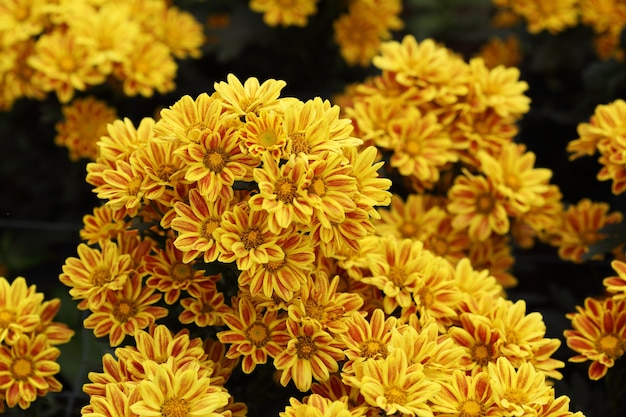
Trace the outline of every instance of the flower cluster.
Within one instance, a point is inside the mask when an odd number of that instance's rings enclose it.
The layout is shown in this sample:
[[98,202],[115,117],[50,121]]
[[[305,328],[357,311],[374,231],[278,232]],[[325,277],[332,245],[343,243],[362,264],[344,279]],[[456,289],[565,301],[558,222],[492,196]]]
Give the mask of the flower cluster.
[[[388,191],[391,181],[378,175],[383,166],[374,137],[356,138],[351,120],[340,116],[340,108],[318,97],[305,102],[280,95],[284,81],[239,80],[230,74],[225,82],[214,83],[215,93],[183,98],[161,112],[159,119],[145,118],[136,126],[128,119],[113,121],[100,141],[98,158],[88,165],[87,180],[105,203],[85,217],[77,256],[67,259],[60,277],[81,309],[91,311],[83,325],[99,337],[107,336],[112,347],[131,342],[103,358],[103,373],[92,373],[84,389],[90,396],[90,404],[83,408],[83,415],[207,415],[245,415],[246,406],[233,401],[224,385],[237,366],[247,375],[261,367],[273,365],[279,385],[293,385],[307,396],[292,399],[280,416],[405,414],[410,416],[465,415],[571,415],[568,397],[556,397],[549,380],[559,379],[563,363],[551,357],[561,342],[547,337],[541,314],[527,313],[524,301],[508,301],[499,280],[483,267],[477,268],[460,250],[454,263],[430,250],[421,240],[404,238],[423,236],[417,225],[383,221],[396,213],[379,209],[391,203],[400,208],[404,203]],[[441,166],[470,156],[463,147],[451,148],[446,126],[432,127],[440,119],[421,118],[417,107],[395,108],[404,115],[390,122],[389,144],[416,139],[404,148],[421,149],[420,133],[437,131],[451,158]],[[424,169],[416,151],[394,167],[410,165],[414,183],[426,188],[435,184],[438,167]],[[420,206],[430,198],[414,194],[413,221],[423,221],[424,228],[438,228],[437,215]],[[171,311],[179,311],[177,324],[156,324]],[[430,92],[443,101],[452,98],[442,85]],[[522,211],[529,192],[509,202]],[[514,154],[526,170],[534,169],[524,155]],[[425,94],[417,87],[407,87],[405,96]],[[485,97],[483,105],[505,110]],[[446,211],[432,196],[431,206]],[[381,82],[394,83],[389,72]],[[377,81],[363,87],[371,92]],[[358,134],[365,132],[357,121]]]
[[[398,0],[353,0],[347,3],[347,8],[333,23],[335,41],[339,47],[340,54],[349,65],[369,66],[372,58],[377,52],[382,41],[391,39],[391,32],[403,28],[403,23],[399,16],[402,11],[402,2]],[[256,12],[263,13],[263,21],[270,26],[306,26],[309,17],[317,13],[317,6],[318,0],[299,0],[287,2],[276,0],[250,0],[249,7]]]
[[59,392],[62,388],[61,383],[54,377],[61,370],[57,359],[61,352],[57,346],[68,342],[75,333],[64,324],[53,321],[60,307],[60,299],[44,300],[44,295],[36,291],[36,285],[27,286],[26,280],[21,276],[9,283],[4,277],[0,277],[0,399],[0,411],[5,412],[5,404],[9,407],[17,406],[26,410],[38,396],[43,396],[50,392]]
[[200,57],[200,48],[204,41],[203,27],[188,13],[172,6],[163,0],[129,1],[61,1],[57,2],[8,0],[0,4],[0,36],[3,59],[0,65],[0,108],[7,109],[20,97],[43,99],[50,92],[55,92],[60,102],[69,102],[76,93],[109,81],[119,85],[124,94],[150,96],[156,91],[163,93],[173,89],[177,66],[175,58]]
[[582,362],[591,361],[588,371],[589,379],[596,380],[603,378],[611,367],[615,366],[615,361],[622,357],[626,351],[626,263],[615,259],[611,264],[614,270],[619,275],[607,277],[603,281],[604,287],[609,295],[600,299],[589,297],[585,299],[583,307],[577,305],[577,312],[566,315],[571,321],[573,329],[564,331],[568,347],[579,354],[570,358],[570,362]]

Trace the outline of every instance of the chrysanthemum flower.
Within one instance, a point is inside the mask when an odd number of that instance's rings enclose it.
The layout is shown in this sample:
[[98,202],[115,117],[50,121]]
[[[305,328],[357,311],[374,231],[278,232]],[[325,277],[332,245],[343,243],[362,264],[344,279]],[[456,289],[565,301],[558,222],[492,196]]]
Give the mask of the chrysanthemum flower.
[[429,185],[439,181],[439,172],[442,167],[451,162],[455,162],[458,158],[457,153],[452,151],[452,142],[446,130],[439,124],[435,115],[431,113],[422,114],[416,108],[410,107],[403,118],[392,121],[390,125],[393,148],[393,153],[390,159],[390,165],[398,169],[403,176],[413,176],[421,183]]
[[177,65],[170,54],[169,48],[164,44],[147,35],[140,35],[134,45],[134,53],[130,54],[119,66],[115,66],[113,70],[113,75],[123,83],[122,87],[125,95],[130,96],[135,96],[139,94],[145,97],[150,97],[154,94],[155,90],[162,94],[169,92],[175,88],[174,80],[177,69]]
[[488,367],[488,371],[491,381],[493,396],[499,412],[512,415],[537,415],[539,409],[550,401],[551,395],[553,398],[553,393],[550,386],[545,381],[545,377],[543,373],[536,370],[531,363],[523,363],[517,370],[505,357],[499,357],[495,363],[490,363]]
[[[7,110],[11,108],[16,99],[23,97],[39,100],[44,100],[47,93],[45,89],[41,86],[32,82],[33,75],[35,71],[27,62],[31,55],[33,55],[36,42],[35,38],[29,38],[4,49],[4,60],[0,65],[3,77],[0,81],[2,88],[2,93],[0,96],[0,109]],[[3,32],[5,42],[7,37],[12,32]]]
[[231,345],[226,355],[229,358],[237,358],[243,355],[242,366],[243,372],[249,374],[254,370],[257,364],[266,364],[268,357],[274,358],[285,348],[290,337],[286,330],[286,324],[285,317],[279,317],[277,312],[267,310],[262,314],[258,311],[250,298],[240,296],[237,310],[232,313],[224,313],[223,318],[224,322],[229,329],[220,332],[216,335],[222,343]]
[[160,318],[165,317],[168,313],[167,309],[153,305],[161,298],[161,294],[154,294],[155,289],[142,286],[142,279],[138,276],[134,276],[126,280],[122,288],[115,291],[107,291],[103,301],[99,306],[90,306],[92,312],[84,321],[85,328],[93,329],[95,337],[101,337],[108,335],[111,346],[118,346],[124,339],[126,335],[134,336],[138,331],[146,328]]
[[62,387],[59,381],[53,376],[60,371],[60,366],[56,361],[60,353],[59,349],[49,344],[45,335],[29,336],[23,334],[15,342],[13,346],[0,346],[0,390],[4,392],[7,405],[12,408],[18,405],[23,409],[27,409],[38,396],[42,396],[49,392],[60,392]]
[[248,113],[260,114],[261,110],[268,110],[280,105],[279,97],[282,89],[286,86],[286,82],[281,80],[269,79],[260,84],[256,77],[250,77],[242,84],[238,78],[232,74],[228,74],[226,83],[223,81],[214,83],[215,95],[223,104],[226,113],[237,117],[244,116]]
[[526,150],[524,145],[510,143],[503,146],[499,155],[493,156],[479,150],[478,157],[482,170],[486,176],[506,198],[505,206],[509,215],[516,216],[529,211],[531,207],[543,205],[543,194],[548,191],[548,183],[552,174],[551,170],[544,168],[534,168],[535,154]]
[[399,238],[420,240],[425,241],[436,234],[437,226],[446,216],[445,210],[434,203],[434,199],[425,194],[409,194],[405,201],[399,195],[394,194],[391,200],[390,209],[382,208],[378,210],[382,221],[375,223],[378,236],[388,236],[392,235]]
[[286,346],[274,359],[274,365],[278,371],[282,371],[280,378],[281,385],[286,386],[293,378],[296,388],[303,392],[309,390],[313,380],[324,381],[328,379],[330,375],[339,369],[338,362],[344,358],[344,354],[338,344],[330,334],[322,329],[319,324],[308,322],[299,324],[291,320],[287,320],[287,328],[290,338]]
[[201,48],[205,40],[202,26],[194,17],[191,13],[181,10],[173,6],[169,6],[163,16],[163,36],[158,39],[166,44],[170,51],[176,58],[183,59],[189,57],[198,58],[202,55]]
[[414,302],[421,320],[434,319],[439,325],[442,330],[450,326],[456,318],[456,311],[458,304],[462,301],[462,296],[454,278],[454,269],[451,263],[444,258],[438,257],[433,257],[424,267],[419,273],[420,277],[417,281],[412,293]]
[[284,258],[284,253],[277,243],[278,236],[270,232],[267,222],[267,214],[262,211],[251,211],[236,204],[232,211],[224,212],[221,227],[214,232],[214,238],[220,245],[221,249],[218,261],[227,263],[235,261],[239,270],[246,270],[251,268],[256,264],[265,264],[269,262],[281,262]]
[[115,167],[111,169],[104,169],[101,173],[102,183],[92,190],[100,199],[107,200],[105,204],[110,205],[113,210],[125,210],[129,216],[136,216],[144,201],[144,192],[141,187],[144,180],[144,173],[139,170],[124,160],[119,160],[115,162]]
[[279,417],[296,417],[305,415],[311,417],[359,417],[365,413],[360,409],[352,409],[351,411],[347,397],[340,400],[332,400],[324,397],[318,394],[312,394],[304,399],[302,402],[292,397],[289,401],[290,405],[286,407],[284,412],[279,413]]
[[245,147],[250,154],[259,158],[264,154],[268,154],[277,159],[282,157],[287,141],[287,134],[283,128],[283,116],[280,112],[273,110],[260,110],[258,115],[252,112],[247,113],[245,117],[245,124],[240,132],[242,141]]
[[171,222],[171,228],[178,233],[173,245],[183,252],[183,263],[189,263],[200,256],[205,263],[213,262],[219,255],[219,247],[215,238],[214,233],[220,226],[222,216],[228,208],[228,202],[220,198],[211,203],[196,190],[192,189],[189,193],[189,203],[179,202],[175,204],[176,215]]
[[88,98],[74,100],[71,105],[63,106],[62,110],[64,119],[56,124],[55,127],[57,134],[55,138],[55,143],[60,146],[68,147],[70,160],[76,161],[82,158],[87,158],[94,161],[99,153],[97,143],[102,135],[106,134],[106,125],[116,120],[116,114],[115,109],[108,107],[106,103],[98,100],[93,97],[86,97]]
[[355,147],[350,147],[344,148],[344,156],[348,158],[350,167],[352,168],[350,175],[356,178],[356,186],[358,191],[353,197],[357,207],[366,210],[371,217],[377,219],[381,217],[376,209],[377,206],[387,206],[391,201],[392,194],[388,191],[392,184],[391,179],[380,177],[379,172],[385,162],[376,162],[377,154],[377,149],[373,145],[364,149],[359,150]]
[[432,409],[436,415],[441,415],[471,417],[488,416],[495,415],[496,407],[492,392],[490,378],[487,372],[482,372],[475,375],[467,375],[460,370],[455,370],[451,378],[447,381],[440,381],[441,390],[431,399],[432,403]]
[[209,416],[216,415],[215,411],[228,404],[230,394],[222,388],[212,384],[208,376],[198,375],[199,365],[195,363],[190,363],[179,368],[175,367],[171,359],[162,364],[150,364],[147,368],[146,378],[139,383],[137,388],[141,399],[130,406],[131,411],[137,415],[154,416],[160,415],[164,417],[175,416]]
[[136,389],[129,389],[119,384],[106,384],[103,395],[91,395],[89,404],[85,406],[81,409],[81,416],[88,417],[122,417],[134,415],[129,407],[140,399],[139,391]]
[[[135,346],[126,346],[115,349],[115,353],[119,360],[128,370],[128,374],[131,375],[133,381],[140,381],[147,378],[147,363],[163,364],[172,358],[174,367],[176,369],[191,363],[199,363],[203,366],[199,369],[199,375],[210,375],[212,371],[212,361],[207,361],[207,356],[203,348],[203,341],[199,338],[190,339],[188,329],[183,330],[175,334],[163,324],[149,327],[148,331],[140,330],[135,335]],[[127,373],[123,368],[120,372],[116,371],[114,373]],[[105,365],[105,372],[109,369]]]
[[579,354],[568,359],[572,362],[584,362],[588,360],[592,361],[588,372],[590,380],[599,380],[605,376],[609,368],[614,366],[616,360],[623,356],[626,350],[626,299],[617,300],[610,298],[600,301],[587,297],[584,307],[577,306],[577,312],[566,315],[572,322],[573,330],[565,330],[564,335],[567,340],[568,347]]
[[603,284],[607,291],[612,294],[612,297],[617,300],[626,298],[626,263],[622,261],[618,260],[613,260],[611,263],[612,268],[619,275],[607,277],[603,279]]
[[369,413],[376,413],[380,411],[378,407],[372,406],[366,403],[358,388],[347,385],[344,383],[339,375],[333,373],[328,380],[321,382],[316,382],[312,384],[311,389],[312,393],[316,394],[333,401],[339,400],[344,401],[347,399],[350,406],[350,410],[357,415],[365,414],[366,415],[372,415]]
[[184,310],[178,317],[180,322],[184,324],[188,324],[193,322],[200,327],[223,325],[223,314],[231,312],[231,308],[224,303],[224,294],[213,287],[205,289],[198,295],[192,298],[184,298],[179,301]]
[[434,415],[427,400],[439,391],[439,385],[431,382],[425,377],[420,364],[409,365],[404,350],[399,349],[391,352],[385,359],[365,361],[353,367],[356,376],[344,378],[348,384],[358,387],[366,402],[371,405],[379,407],[388,415],[399,413],[410,416],[428,417]]
[[383,302],[385,313],[390,314],[399,306],[406,307],[412,304],[412,295],[416,288],[423,272],[434,257],[430,252],[424,250],[421,242],[408,239],[401,240],[396,238],[380,238],[380,252],[369,254],[371,260],[369,266],[371,277],[364,277],[361,281],[375,286],[384,292],[385,296]]
[[105,301],[107,292],[121,289],[126,281],[133,272],[132,260],[129,254],[121,254],[116,243],[111,241],[103,241],[101,250],[92,248],[84,244],[80,244],[77,249],[79,258],[71,257],[67,259],[59,278],[62,283],[70,287],[70,294],[74,299],[83,300],[78,304],[79,309],[97,308]]
[[224,110],[222,101],[211,96],[206,93],[202,93],[194,99],[188,95],[185,95],[168,108],[161,109],[160,118],[154,127],[154,133],[159,138],[171,140],[179,140],[184,144],[199,142],[200,133],[207,129],[214,132],[225,133],[228,129],[228,118],[223,117]]
[[497,189],[495,184],[487,178],[477,175],[473,175],[466,171],[464,175],[458,175],[448,193],[449,202],[447,208],[454,217],[451,224],[454,229],[466,229],[471,240],[484,241],[488,239],[491,233],[506,234],[509,230],[510,225],[502,194]]
[[286,302],[290,301],[293,297],[307,281],[309,275],[314,268],[315,256],[313,244],[308,236],[297,231],[296,227],[291,227],[282,231],[276,243],[284,253],[284,258],[279,261],[270,261],[266,263],[256,264],[250,269],[241,271],[238,280],[240,287],[247,286],[252,297],[259,295],[267,297],[278,297]]
[[350,319],[353,312],[358,311],[363,303],[362,297],[356,294],[338,292],[339,276],[335,276],[331,280],[324,272],[319,272],[308,277],[307,284],[302,286],[299,296],[292,300],[288,308],[290,320],[300,323],[311,322],[321,326],[321,329],[335,335],[347,332],[347,323]]
[[164,294],[164,301],[168,304],[173,304],[180,298],[181,291],[185,291],[194,297],[199,297],[203,291],[207,291],[214,288],[214,278],[206,275],[201,269],[194,269],[193,263],[185,263],[183,257],[183,252],[175,248],[173,241],[171,239],[166,242],[166,249],[155,248],[154,253],[145,257],[143,267],[149,276],[145,283],[146,286],[157,289]]
[[22,0],[8,0],[0,5],[0,32],[3,33],[3,42],[4,46],[10,46],[16,43],[38,35],[43,32],[46,22],[46,0],[40,0],[28,1]]
[[515,258],[512,254],[512,246],[510,243],[510,237],[506,235],[502,236],[493,234],[483,242],[471,242],[466,254],[475,270],[489,270],[489,273],[496,278],[497,282],[505,288],[515,287],[517,284],[517,278],[512,275],[510,270],[515,262]]
[[60,30],[56,30],[50,33],[42,35],[38,40],[35,48],[35,52],[28,60],[28,64],[36,70],[32,80],[46,91],[55,91],[60,102],[65,103],[71,100],[75,90],[84,91],[90,85],[96,85],[105,81],[105,75],[96,67],[99,63],[96,52],[76,42],[76,38],[69,32],[64,32]]
[[263,13],[263,21],[269,26],[276,26],[280,25],[284,27],[289,26],[298,26],[303,27],[307,25],[308,17],[317,13],[317,0],[294,0],[287,3],[279,0],[250,0],[249,5],[250,9],[259,13]]
[[13,345],[22,334],[33,332],[40,323],[41,317],[37,314],[43,300],[43,293],[36,293],[36,288],[33,284],[28,288],[26,281],[23,277],[17,277],[10,284],[4,277],[0,277],[0,342],[10,345]]
[[[558,252],[559,256],[565,260],[570,260],[574,262],[582,262],[586,253],[588,253],[591,245],[604,239],[607,236],[599,231],[607,225],[618,223],[622,221],[622,213],[618,211],[609,212],[609,204],[602,202],[593,202],[589,199],[585,198],[580,201],[575,205],[570,205],[563,214],[563,222],[554,229],[550,231],[552,244],[559,247]],[[595,254],[594,259],[602,258],[603,254]]]
[[473,374],[487,370],[488,364],[496,361],[500,354],[500,347],[504,341],[500,330],[495,327],[487,318],[476,314],[468,313],[463,313],[460,317],[461,327],[454,326],[450,328],[448,332],[453,340],[466,351],[462,355],[461,363]]
[[486,67],[492,69],[500,65],[507,67],[516,67],[521,62],[522,58],[519,39],[511,34],[505,39],[494,37],[490,38],[481,48],[478,54],[483,60]]
[[97,8],[95,4],[82,3],[79,8],[76,3],[68,2],[62,2],[56,7],[56,12],[68,27],[71,33],[75,36],[77,44],[87,47],[94,52],[98,59],[98,67],[103,74],[110,74],[114,65],[126,61],[133,52],[139,36],[142,30],[135,17],[131,15],[131,9],[128,4],[120,4],[102,3]]
[[307,196],[306,190],[313,176],[308,164],[308,160],[300,156],[293,155],[283,164],[279,165],[277,160],[270,156],[263,156],[261,167],[253,169],[253,177],[259,188],[259,192],[250,198],[249,205],[252,210],[265,210],[268,214],[268,225],[271,232],[278,234],[283,229],[295,224],[308,224],[313,213],[313,208],[310,200]]
[[141,185],[144,194],[144,198],[157,201],[167,205],[172,198],[171,190],[177,187],[179,183],[184,182],[185,169],[186,167],[183,161],[175,151],[178,147],[173,141],[164,141],[152,140],[146,146],[139,149],[132,154],[130,158],[130,164],[143,174],[143,181]]
[[239,144],[239,136],[234,130],[229,130],[223,134],[206,129],[200,133],[196,143],[187,144],[176,151],[183,159],[187,167],[185,174],[185,179],[197,183],[199,192],[211,201],[215,201],[219,198],[229,202],[233,197],[233,185],[235,181],[252,181],[252,171],[259,163],[258,159],[248,154],[243,153]]
[[487,298],[493,300],[495,300],[504,295],[504,289],[497,281],[495,277],[490,274],[489,269],[478,270],[473,267],[469,258],[465,257],[456,264],[454,277],[457,287],[463,295],[463,300]]
[[567,146],[568,152],[573,153],[569,159],[575,159],[585,155],[591,156],[598,151],[598,145],[602,144],[605,150],[607,144],[611,143],[612,139],[623,136],[626,132],[626,123],[623,122],[626,115],[626,101],[619,99],[610,103],[597,106],[588,123],[580,123],[577,127],[578,138],[569,142]]
[[223,386],[229,379],[234,369],[239,363],[239,356],[235,359],[228,358],[226,355],[227,350],[225,345],[218,340],[210,337],[204,339],[203,344],[203,348],[207,356],[207,361],[209,361],[213,368],[210,375],[213,384]]
[[503,118],[508,116],[519,117],[529,111],[530,107],[530,98],[523,94],[528,88],[528,84],[524,81],[519,81],[520,71],[514,67],[507,68],[501,65],[490,70],[486,65],[482,58],[472,58],[469,63],[469,68],[473,82],[469,84],[471,87],[468,99],[472,107],[472,111],[481,112],[486,110],[486,108],[490,108]]
[[468,92],[468,74],[467,64],[459,57],[446,48],[436,44],[434,40],[428,39],[418,43],[415,37],[411,35],[406,35],[401,42],[395,41],[384,42],[381,46],[379,55],[373,57],[373,64],[385,72],[392,73],[393,78],[400,84],[407,87],[415,87],[419,90],[430,90],[431,96],[436,102],[449,105],[457,102],[459,98],[465,96]]

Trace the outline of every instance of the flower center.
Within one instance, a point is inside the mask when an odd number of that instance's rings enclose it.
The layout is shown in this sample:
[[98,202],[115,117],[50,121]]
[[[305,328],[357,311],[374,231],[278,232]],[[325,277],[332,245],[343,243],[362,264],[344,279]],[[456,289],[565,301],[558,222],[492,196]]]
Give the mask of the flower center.
[[112,279],[110,272],[108,269],[101,268],[94,271],[91,277],[91,279],[92,283],[96,286],[102,286],[110,282]]
[[400,227],[400,234],[401,232],[403,238],[411,238],[416,237],[418,232],[419,228],[416,224],[409,222],[404,222]]
[[11,372],[14,378],[14,379],[22,381],[26,380],[32,375],[33,371],[33,365],[31,361],[25,358],[16,358],[11,365]]
[[266,264],[265,265],[265,269],[270,272],[275,272],[282,268],[286,262],[283,260],[280,261],[276,262],[271,262],[271,261]]
[[246,250],[254,249],[263,243],[263,237],[258,229],[259,228],[247,228],[241,235],[241,240]]
[[406,391],[396,386],[390,386],[386,387],[385,386],[384,395],[386,398],[388,403],[403,405],[407,403],[407,396]]
[[404,283],[406,279],[406,273],[403,267],[401,266],[391,266],[389,270],[388,277],[388,279],[392,282],[397,286],[402,286]]
[[382,358],[386,358],[388,354],[387,346],[378,340],[374,339],[369,339],[360,345],[361,352],[361,356],[367,358],[377,359]]
[[258,143],[264,147],[267,148],[274,146],[277,142],[277,137],[276,133],[272,130],[266,130],[259,135],[258,139]]
[[433,241],[431,243],[431,249],[435,254],[440,256],[444,255],[448,253],[448,245],[447,241],[443,238],[439,237],[434,237]]
[[172,398],[165,401],[162,405],[160,410],[162,417],[188,417],[190,408],[186,401],[181,399],[176,398]]
[[620,357],[624,354],[625,348],[626,343],[614,334],[610,333],[601,336],[596,343],[596,349],[600,352],[605,354],[612,359],[616,359]]
[[310,146],[306,138],[304,133],[295,133],[289,136],[290,140],[291,138],[292,152],[294,154],[298,154],[302,152],[307,153],[310,151]]
[[504,395],[504,399],[508,400],[511,403],[518,405],[522,404],[526,402],[526,397],[524,393],[519,390],[509,390],[511,391],[506,391]]
[[193,277],[193,272],[191,266],[180,262],[173,265],[170,270],[170,274],[173,281],[177,282],[181,282],[189,280]]
[[72,72],[76,69],[76,64],[74,60],[71,56],[65,56],[60,59],[58,64],[60,68],[63,72]]
[[417,294],[419,298],[419,303],[422,307],[426,308],[430,307],[433,303],[434,301],[434,297],[432,293],[428,288],[424,287]]
[[419,155],[421,152],[421,145],[419,141],[414,139],[409,139],[405,144],[405,150],[409,155],[414,156]]
[[207,151],[204,157],[204,165],[210,170],[217,173],[221,172],[225,166],[228,161],[228,154],[224,150],[220,149],[214,149]]
[[220,220],[213,218],[209,218],[204,221],[202,225],[200,233],[202,237],[207,238],[205,239],[209,240],[213,239],[213,233],[217,228],[220,224]]
[[161,181],[165,182],[169,181],[172,175],[177,172],[177,168],[174,165],[170,164],[163,164],[158,167],[156,171],[156,175]]
[[310,186],[309,187],[309,191],[311,191],[315,194],[322,196],[326,193],[326,185],[323,179],[318,177],[314,178]]
[[305,304],[305,308],[307,316],[315,320],[320,320],[323,318],[323,314],[324,310],[322,306],[311,300],[307,300]]
[[480,214],[486,214],[491,213],[495,205],[495,201],[492,195],[488,193],[484,193],[477,196],[475,205],[476,207],[476,211]]
[[130,301],[123,300],[118,303],[114,305],[112,315],[113,313],[114,318],[120,322],[126,322],[129,318],[134,316],[136,312],[134,305]]
[[295,197],[296,186],[288,179],[281,179],[276,185],[276,191],[277,199],[285,203],[291,203]]
[[269,336],[270,332],[267,326],[261,322],[257,321],[247,328],[245,333],[246,337],[255,347],[260,348],[266,345],[270,338]]
[[460,411],[459,417],[479,417],[484,416],[484,411],[482,405],[478,403],[474,400],[471,399],[464,402],[461,407],[459,411]]
[[16,317],[16,313],[11,311],[6,310],[2,310],[1,312],[0,310],[0,328],[7,328],[9,324],[13,323],[14,322]]
[[142,179],[138,177],[134,177],[128,184],[127,189],[127,195],[130,196],[136,196],[140,190],[142,181]]
[[472,356],[475,362],[481,366],[485,366],[492,361],[492,358],[490,346],[480,343],[473,345],[472,352]]
[[297,340],[296,347],[296,352],[299,359],[309,359],[315,354],[317,350],[317,346],[311,341],[310,337],[306,336],[299,336]]

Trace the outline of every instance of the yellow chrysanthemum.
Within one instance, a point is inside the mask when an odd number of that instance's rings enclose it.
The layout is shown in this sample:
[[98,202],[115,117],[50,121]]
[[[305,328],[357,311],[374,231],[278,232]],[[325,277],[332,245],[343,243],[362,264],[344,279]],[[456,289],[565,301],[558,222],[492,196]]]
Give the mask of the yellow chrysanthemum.
[[198,376],[199,365],[193,362],[176,369],[174,368],[173,361],[169,360],[165,363],[147,366],[147,372],[146,379],[142,380],[138,385],[140,400],[130,406],[131,411],[138,415],[150,415],[167,417],[188,415],[195,416],[211,416],[219,409],[228,404],[230,394],[222,388],[211,384],[210,378],[206,376]]
[[69,105],[63,106],[62,110],[64,119],[56,124],[55,127],[57,134],[55,138],[55,143],[60,146],[68,147],[70,160],[76,161],[81,158],[87,158],[91,160],[95,160],[99,153],[97,143],[102,135],[106,135],[107,131],[106,128],[108,124],[114,122],[117,118],[115,109],[108,106],[105,102],[98,100],[93,97],[88,97],[84,99],[76,99]]
[[578,21],[578,0],[552,0],[548,2],[540,0],[526,1],[528,0],[511,0],[508,5],[514,12],[524,17],[527,22],[527,30],[531,33],[538,33],[545,30],[553,34],[561,32],[568,28],[576,25]]
[[105,80],[105,76],[97,67],[100,61],[95,52],[86,46],[77,43],[76,38],[69,32],[64,32],[60,29],[43,35],[37,40],[34,53],[28,60],[28,64],[36,70],[33,75],[32,82],[39,85],[44,91],[55,91],[60,102],[65,103],[71,100],[75,90],[84,91],[88,86],[101,84]]
[[483,151],[479,151],[478,158],[481,164],[481,168],[485,175],[506,198],[505,206],[510,216],[517,216],[527,212],[534,206],[544,205],[543,194],[547,192],[549,180],[552,175],[552,171],[546,168],[534,168],[535,154],[526,150],[525,146],[514,143],[510,143],[503,146],[499,154],[493,156]]
[[278,106],[280,102],[279,98],[281,91],[285,86],[286,82],[281,80],[269,79],[260,84],[256,77],[251,77],[245,80],[243,84],[234,74],[228,74],[226,83],[223,81],[214,83],[215,95],[223,104],[227,114],[237,116],[244,116],[248,113],[254,113],[258,115],[261,110],[268,110]]
[[71,257],[67,259],[59,278],[62,283],[70,287],[70,294],[74,299],[83,300],[78,304],[79,309],[96,308],[105,302],[107,292],[111,290],[120,290],[133,271],[133,265],[130,255],[120,253],[117,243],[110,241],[104,241],[101,249],[91,248],[85,244],[80,244],[77,249],[79,258]]
[[36,43],[36,39],[30,38],[5,48],[3,51],[4,56],[0,61],[0,73],[2,73],[0,80],[1,91],[0,98],[0,109],[9,110],[16,100],[23,97],[39,100],[45,99],[47,92],[41,85],[33,82],[33,75],[36,70],[27,63],[28,60],[34,52]]
[[522,59],[519,40],[517,37],[511,35],[505,39],[497,38],[490,38],[487,43],[482,46],[478,54],[483,60],[487,68],[492,69],[500,65],[507,67],[513,67],[518,65]]
[[617,260],[613,260],[611,263],[612,268],[619,275],[607,277],[603,280],[603,284],[607,291],[612,294],[612,297],[617,300],[626,298],[626,265],[623,261]]
[[319,324],[309,322],[297,323],[291,320],[287,320],[287,329],[290,338],[286,347],[274,359],[274,365],[277,370],[281,371],[280,380],[281,385],[286,386],[292,379],[297,389],[304,392],[309,390],[313,380],[324,381],[328,379],[330,375],[339,369],[338,361],[342,360],[344,356],[339,344],[329,333],[321,329]]
[[13,346],[0,346],[0,389],[4,394],[7,405],[12,408],[18,405],[23,409],[27,409],[38,396],[42,396],[49,392],[60,392],[62,387],[60,382],[54,377],[60,370],[60,366],[56,361],[60,353],[59,349],[49,344],[45,335],[29,336],[24,334],[18,338]]
[[125,95],[130,96],[135,96],[139,94],[145,97],[150,97],[154,94],[155,90],[162,94],[169,92],[175,88],[174,80],[177,69],[177,65],[171,55],[168,47],[164,44],[147,35],[140,35],[134,45],[134,49],[133,53],[124,59],[121,64],[113,68],[113,75],[122,82],[122,87]]
[[245,124],[241,131],[241,139],[247,150],[251,154],[256,157],[260,157],[264,154],[268,154],[275,158],[282,158],[287,141],[287,134],[283,128],[284,118],[280,112],[272,110],[262,110],[257,113],[249,112],[245,117]]
[[27,286],[26,280],[22,277],[18,277],[10,283],[4,277],[0,277],[0,342],[10,345],[13,345],[22,334],[33,332],[40,324],[41,317],[37,314],[43,300],[43,294],[37,293],[35,285]]
[[184,310],[178,317],[179,321],[184,324],[189,324],[193,322],[197,327],[220,326],[224,324],[223,315],[232,311],[230,307],[224,303],[224,294],[216,289],[214,285],[195,297],[181,299],[180,303]]
[[201,47],[205,40],[202,26],[194,17],[191,13],[179,9],[176,7],[172,6],[167,9],[163,19],[163,36],[159,39],[167,45],[171,52],[176,58],[183,59],[188,57],[197,58],[201,57]]
[[506,358],[501,357],[494,363],[489,364],[488,371],[491,381],[493,397],[500,413],[514,415],[536,415],[541,407],[549,402],[553,394],[551,388],[545,381],[545,377],[543,373],[535,369],[531,363],[524,363],[517,370]]
[[[559,247],[558,252],[559,256],[563,259],[575,262],[582,262],[586,253],[590,251],[590,246],[608,237],[599,231],[605,226],[622,222],[622,213],[618,211],[609,213],[609,204],[601,202],[593,202],[588,199],[582,199],[578,204],[569,206],[563,213],[563,222],[554,229],[550,231],[552,244]],[[599,259],[603,257],[603,253],[593,254],[594,258]]]
[[84,328],[93,329],[95,337],[109,336],[109,342],[111,346],[119,346],[127,335],[135,336],[138,331],[146,328],[160,318],[167,316],[168,310],[162,307],[152,305],[161,298],[161,294],[155,292],[154,288],[143,286],[142,280],[140,276],[135,275],[127,280],[119,290],[106,292],[104,299],[100,305],[89,307],[93,311],[84,321]]
[[223,318],[226,325],[230,329],[219,332],[217,336],[222,343],[231,345],[226,355],[229,358],[237,358],[243,355],[242,370],[247,374],[252,372],[258,364],[263,364],[267,362],[268,357],[275,358],[285,347],[289,339],[289,335],[286,330],[286,324],[285,317],[279,317],[277,312],[267,310],[262,314],[256,310],[255,306],[250,298],[241,297],[236,312],[224,314]]
[[378,407],[387,415],[399,413],[410,416],[428,417],[434,415],[427,400],[439,391],[439,385],[431,383],[424,375],[421,364],[409,365],[406,354],[403,350],[398,349],[391,352],[385,359],[365,361],[354,367],[356,376],[345,378],[347,383],[358,388],[368,404]]
[[589,297],[585,299],[584,307],[577,306],[577,312],[568,314],[567,318],[571,320],[573,329],[564,331],[568,347],[578,354],[569,358],[569,362],[584,362],[588,360],[592,362],[589,368],[588,373],[590,380],[599,380],[605,376],[609,368],[614,367],[615,361],[623,356],[626,351],[626,299],[617,300],[610,298],[598,300]]
[[510,224],[503,197],[491,180],[482,176],[473,175],[466,171],[464,175],[458,175],[448,193],[449,202],[447,206],[448,211],[453,215],[452,225],[453,229],[462,230],[467,229],[470,239],[477,241],[486,241],[493,232],[502,235],[509,231]]
[[486,371],[490,363],[494,363],[500,356],[500,347],[503,342],[503,337],[501,332],[491,322],[488,318],[477,314],[469,313],[463,313],[460,317],[460,326],[451,327],[448,332],[451,337],[456,343],[464,349],[461,359],[461,363],[470,374],[475,374]]
[[451,378],[447,381],[441,381],[441,389],[432,399],[432,408],[436,415],[445,415],[463,417],[475,417],[491,415],[495,415],[496,407],[492,392],[491,383],[488,373],[482,372],[475,375],[467,375],[460,370],[455,370]]
[[286,2],[282,0],[250,0],[249,5],[250,9],[259,13],[263,13],[263,20],[269,26],[276,26],[280,25],[284,27],[293,25],[303,27],[307,25],[308,17],[317,13],[317,0],[291,0]]
[[364,414],[364,410],[360,409],[351,409],[347,397],[340,400],[333,400],[324,397],[318,394],[312,394],[301,402],[293,397],[289,400],[290,405],[286,407],[284,412],[279,413],[279,417],[297,417],[301,416],[318,417],[359,417]]
[[0,4],[0,33],[2,33],[2,41],[5,46],[10,46],[16,43],[38,35],[43,32],[47,21],[46,10],[47,0],[8,0]]

